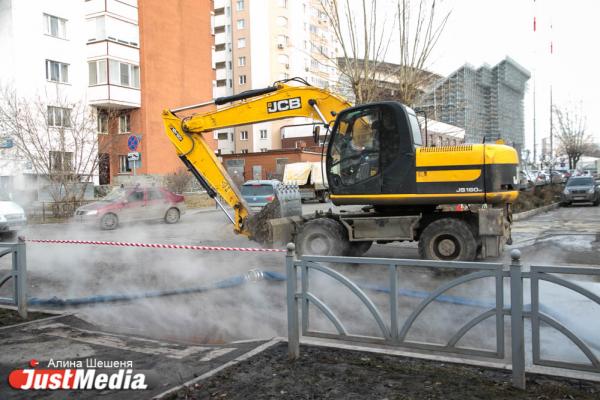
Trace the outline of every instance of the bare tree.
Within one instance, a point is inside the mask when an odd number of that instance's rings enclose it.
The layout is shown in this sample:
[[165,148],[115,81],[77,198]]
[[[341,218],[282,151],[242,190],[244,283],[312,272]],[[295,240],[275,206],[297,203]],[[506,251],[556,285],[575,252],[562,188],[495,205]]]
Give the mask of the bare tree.
[[432,83],[432,79],[435,75],[428,73],[424,70],[433,50],[437,43],[447,23],[450,12],[443,15],[439,23],[436,18],[436,0],[418,0],[418,6],[413,10],[411,0],[397,0],[397,10],[400,60],[397,75],[399,83],[398,101],[413,107],[418,99],[424,87]]
[[565,153],[569,161],[569,169],[574,169],[579,161],[581,156],[593,151],[593,145],[591,136],[587,134],[586,118],[575,111],[564,108],[560,108],[554,105],[553,110],[553,117],[556,122],[554,126],[555,131],[553,133],[558,140],[559,144],[559,151]]
[[192,180],[192,174],[186,169],[181,166],[178,170],[165,176],[165,184],[168,189],[173,192],[181,194],[188,189]]
[[[450,14],[446,14],[438,21],[436,10],[437,0],[419,0],[416,6],[409,0],[396,0],[387,2],[368,0],[355,1],[345,0],[319,0],[328,22],[339,44],[341,54],[339,59],[331,60],[336,67],[340,76],[340,86],[348,86],[357,104],[365,103],[383,98],[389,98],[392,92],[394,98],[410,106],[415,104],[424,87],[436,76],[424,71],[432,51],[441,36]],[[387,55],[397,35],[398,53],[394,52],[396,58]],[[395,11],[392,16],[385,11],[391,4]]]
[[55,202],[81,200],[98,167],[99,153],[97,121],[95,114],[85,101],[68,101],[59,95],[55,96],[38,97],[31,100],[19,97],[14,89],[3,86],[0,90],[0,129],[12,137],[19,156],[29,164],[39,180],[43,181],[50,196]]
[[379,87],[376,83],[391,73],[384,68],[384,60],[388,51],[392,36],[393,29],[387,29],[388,23],[394,23],[393,19],[388,18],[383,21],[378,20],[380,13],[376,1],[370,0],[352,1],[352,7],[349,0],[320,0],[320,4],[329,25],[340,47],[341,54],[338,60],[336,55],[322,53],[339,72],[341,86],[348,85],[357,105],[377,100]]

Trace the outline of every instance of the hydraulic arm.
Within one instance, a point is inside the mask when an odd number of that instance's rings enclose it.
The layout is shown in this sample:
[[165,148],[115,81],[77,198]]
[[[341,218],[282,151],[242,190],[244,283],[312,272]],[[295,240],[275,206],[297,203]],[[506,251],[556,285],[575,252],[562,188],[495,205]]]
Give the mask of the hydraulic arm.
[[[208,102],[171,110],[164,110],[162,116],[167,135],[175,147],[180,159],[198,180],[210,196],[214,198],[223,209],[223,205],[218,201],[217,194],[234,210],[234,216],[228,216],[234,225],[234,232],[252,237],[256,235],[250,230],[256,223],[248,223],[251,216],[248,206],[231,178],[202,136],[206,132],[224,128],[294,117],[306,117],[323,124],[329,125],[334,121],[337,113],[349,107],[349,103],[325,90],[310,86],[292,86],[285,83],[277,83],[272,87],[244,92],[233,96],[219,98]],[[177,112],[213,105],[231,105],[217,110],[182,118],[176,115]]]

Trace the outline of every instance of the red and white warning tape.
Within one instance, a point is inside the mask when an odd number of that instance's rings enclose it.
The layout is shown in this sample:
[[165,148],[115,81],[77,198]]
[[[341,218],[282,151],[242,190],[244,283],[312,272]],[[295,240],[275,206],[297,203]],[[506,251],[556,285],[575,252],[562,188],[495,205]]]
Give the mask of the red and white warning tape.
[[165,249],[201,250],[210,251],[230,251],[253,252],[285,252],[286,250],[279,249],[257,248],[230,247],[212,246],[188,245],[164,244],[153,244],[143,243],[123,242],[101,241],[75,240],[61,240],[39,239],[26,239],[26,242],[35,243],[66,244],[93,245],[107,246],[128,247],[154,248]]

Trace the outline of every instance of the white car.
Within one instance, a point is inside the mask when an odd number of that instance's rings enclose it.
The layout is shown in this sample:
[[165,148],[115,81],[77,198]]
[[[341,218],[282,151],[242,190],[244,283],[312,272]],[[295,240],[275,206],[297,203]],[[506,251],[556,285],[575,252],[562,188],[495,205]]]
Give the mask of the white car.
[[27,220],[25,212],[23,208],[11,200],[11,198],[8,194],[2,193],[0,196],[0,240],[11,240],[15,238],[19,230],[26,226]]

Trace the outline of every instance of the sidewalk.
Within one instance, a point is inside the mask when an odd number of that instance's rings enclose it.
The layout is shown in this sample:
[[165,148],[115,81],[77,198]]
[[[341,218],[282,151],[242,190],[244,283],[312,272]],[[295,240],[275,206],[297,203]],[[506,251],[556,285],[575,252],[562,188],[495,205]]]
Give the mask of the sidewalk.
[[[148,339],[143,337],[118,334],[105,331],[72,315],[65,315],[38,320],[24,324],[0,328],[0,372],[3,382],[0,386],[0,399],[62,399],[66,398],[95,399],[101,393],[103,399],[148,399],[177,387],[182,384],[244,356],[264,344],[265,340],[231,343],[224,345],[194,345]],[[141,373],[145,375],[145,381],[149,390],[89,390],[67,391],[63,390],[49,391],[18,391],[9,387],[7,378],[14,369],[29,368],[29,363],[33,358],[40,363],[36,369],[61,369],[65,367],[56,366],[56,361],[67,362],[82,361],[84,370],[90,364],[98,361],[119,362],[132,361],[133,374]],[[102,370],[97,372],[117,373],[118,368],[107,368]],[[55,363],[49,366],[50,359]]]

